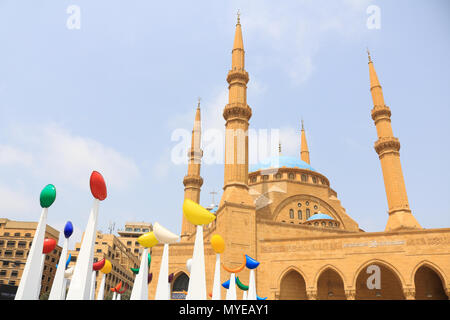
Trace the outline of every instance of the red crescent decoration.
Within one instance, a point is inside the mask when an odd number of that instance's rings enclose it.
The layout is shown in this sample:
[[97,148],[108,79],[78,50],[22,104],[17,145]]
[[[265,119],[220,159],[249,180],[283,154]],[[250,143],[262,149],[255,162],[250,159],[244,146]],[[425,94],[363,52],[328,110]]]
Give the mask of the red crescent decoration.
[[96,271],[97,271],[103,268],[105,264],[105,258],[103,258],[103,259],[93,264],[93,270]]
[[116,292],[116,289],[114,288],[110,288],[111,293],[112,292]]
[[223,266],[224,270],[230,273],[236,273],[234,274],[238,273],[244,269],[246,265],[245,254],[244,257],[244,261],[242,265],[234,269],[227,268],[222,262],[222,268]]
[[116,292],[117,292],[121,289],[122,285],[122,282],[120,282],[115,288]]
[[127,289],[127,284],[125,284],[124,289],[121,291],[116,291],[120,294],[123,294]]
[[46,238],[45,240],[44,238],[43,249],[43,254],[47,254],[51,252],[55,249],[56,245],[56,240],[51,238]]
[[107,195],[107,191],[105,182],[103,177],[99,172],[95,171],[93,171],[90,178],[90,186],[91,192],[95,199],[102,200],[106,199]]

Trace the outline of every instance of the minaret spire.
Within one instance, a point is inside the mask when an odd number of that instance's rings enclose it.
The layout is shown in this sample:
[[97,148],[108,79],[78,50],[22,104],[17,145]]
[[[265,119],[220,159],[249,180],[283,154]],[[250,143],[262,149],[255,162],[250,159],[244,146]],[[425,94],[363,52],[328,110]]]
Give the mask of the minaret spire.
[[302,118],[301,122],[302,126],[301,133],[301,160],[309,164],[310,164],[309,150],[308,148],[305,131],[304,128],[304,123]]
[[[183,183],[185,187],[185,199],[189,199],[197,203],[200,201],[200,193],[203,180],[200,174],[201,159],[203,155],[203,152],[201,148],[201,126],[200,103],[200,99],[199,97],[192,134],[191,147],[188,152],[189,159],[187,175],[183,178]],[[186,241],[190,235],[195,232],[195,226],[188,222],[183,214],[181,237],[181,241]]]
[[391,122],[391,112],[389,107],[385,105],[382,89],[379,81],[369,52],[369,66],[370,88],[374,106],[371,112],[372,118],[374,120],[377,131],[378,139],[375,143],[375,149],[380,159],[383,175],[389,210],[389,216],[385,231],[389,231],[401,228],[422,228],[411,213],[408,201],[400,160],[400,144],[399,139],[394,137]]

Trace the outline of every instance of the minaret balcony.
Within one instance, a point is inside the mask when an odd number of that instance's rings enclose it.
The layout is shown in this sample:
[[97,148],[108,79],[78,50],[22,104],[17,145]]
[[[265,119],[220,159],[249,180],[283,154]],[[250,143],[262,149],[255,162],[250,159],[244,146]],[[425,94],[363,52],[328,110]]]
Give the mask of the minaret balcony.
[[378,155],[381,156],[381,154],[388,152],[399,152],[400,148],[400,143],[398,138],[392,137],[380,137],[375,143],[374,147]]
[[224,119],[228,121],[230,118],[244,119],[247,121],[251,118],[252,114],[252,110],[251,109],[248,105],[244,105],[239,103],[230,103],[225,106],[223,114]]
[[186,175],[183,180],[183,183],[185,187],[193,186],[194,187],[201,187],[203,183],[203,178],[199,176],[190,175]]
[[382,117],[390,119],[391,115],[391,112],[389,107],[385,105],[383,106],[374,106],[371,112],[372,119],[375,121],[379,120]]
[[246,84],[247,84],[249,80],[249,76],[247,71],[243,70],[233,70],[235,69],[228,71],[227,79],[226,79],[229,84],[232,84],[232,82],[243,82]]

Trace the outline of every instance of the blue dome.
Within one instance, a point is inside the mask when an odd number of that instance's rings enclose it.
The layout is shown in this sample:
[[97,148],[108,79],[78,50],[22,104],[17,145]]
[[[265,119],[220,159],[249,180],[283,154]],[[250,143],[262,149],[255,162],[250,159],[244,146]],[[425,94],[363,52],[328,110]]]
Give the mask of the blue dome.
[[308,221],[324,219],[331,220],[336,220],[330,216],[326,214],[320,213],[318,213],[311,216],[311,217],[306,220]]
[[210,212],[215,214],[216,213],[218,209],[218,205],[215,205],[210,211],[209,209]]
[[283,167],[292,168],[307,169],[305,170],[317,171],[312,168],[309,164],[295,157],[285,156],[273,156],[262,161],[254,165],[250,166],[250,172],[254,172],[260,170],[268,169],[273,168],[279,168]]

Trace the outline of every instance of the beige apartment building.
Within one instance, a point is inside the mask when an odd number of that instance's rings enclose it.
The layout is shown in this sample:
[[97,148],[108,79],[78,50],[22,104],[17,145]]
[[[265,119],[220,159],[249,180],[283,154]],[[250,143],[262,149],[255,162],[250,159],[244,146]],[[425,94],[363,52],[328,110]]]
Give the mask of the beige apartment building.
[[138,237],[153,230],[151,223],[139,222],[126,222],[125,226],[123,230],[118,230],[119,239],[127,248],[129,252],[130,252],[140,259],[141,255],[142,249],[137,240]]
[[[4,218],[0,218],[0,285],[14,291],[17,290],[23,271],[37,226],[38,222],[33,222],[15,221]],[[42,281],[40,295],[49,294],[50,292],[56,270],[56,265],[58,262],[61,252],[61,247],[57,245],[51,253],[46,256],[42,276]],[[47,224],[45,238],[52,238],[59,241],[59,232]]]
[[[137,257],[131,253],[131,250],[125,246],[122,240],[113,234],[104,234],[98,231],[95,244],[94,259],[94,263],[104,258],[110,261],[112,265],[112,271],[106,276],[105,289],[105,295],[110,292],[110,288],[117,286],[122,281],[122,289],[127,288],[130,290],[132,289],[135,275],[130,268],[138,268],[140,263]],[[69,254],[72,255],[69,267],[75,266],[81,245],[81,242],[76,242],[74,250],[69,250]],[[103,274],[101,272],[97,272],[95,298],[97,295]]]

